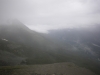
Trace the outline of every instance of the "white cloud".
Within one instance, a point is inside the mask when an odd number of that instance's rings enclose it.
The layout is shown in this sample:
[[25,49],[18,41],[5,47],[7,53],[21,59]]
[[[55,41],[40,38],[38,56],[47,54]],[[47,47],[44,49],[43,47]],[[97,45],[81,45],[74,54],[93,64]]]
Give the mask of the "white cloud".
[[[74,27],[87,25],[100,24],[100,7],[99,9],[100,5],[100,0],[19,0],[21,1],[5,0],[9,2],[7,3],[6,1],[6,7],[3,9],[6,9],[7,14],[6,15],[14,17],[16,17],[22,21],[23,23],[27,24],[27,26],[34,30],[36,30],[40,32],[47,32],[47,30],[54,29],[64,28],[68,27],[72,27],[72,26]],[[2,8],[5,4],[1,3],[3,4]],[[5,3],[4,0],[3,2]]]

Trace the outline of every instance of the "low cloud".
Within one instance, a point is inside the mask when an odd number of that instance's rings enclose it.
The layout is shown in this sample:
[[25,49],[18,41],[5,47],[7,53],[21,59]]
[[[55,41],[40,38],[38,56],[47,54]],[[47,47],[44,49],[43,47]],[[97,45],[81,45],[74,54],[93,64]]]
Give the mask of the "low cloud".
[[0,19],[11,18],[17,18],[27,25],[30,28],[36,31],[43,32],[47,32],[49,30],[54,29],[58,29],[70,27],[84,26],[91,25],[100,24],[100,0],[0,0],[0,6],[2,7],[0,11],[1,12],[0,17],[1,15]]

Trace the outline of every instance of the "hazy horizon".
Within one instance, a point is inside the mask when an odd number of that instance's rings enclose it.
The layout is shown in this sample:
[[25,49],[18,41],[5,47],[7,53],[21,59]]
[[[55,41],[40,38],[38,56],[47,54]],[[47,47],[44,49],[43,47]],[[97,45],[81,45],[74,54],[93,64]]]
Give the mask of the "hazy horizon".
[[56,29],[60,29],[72,27],[87,26],[91,25],[100,24],[100,7],[99,9],[100,5],[99,6],[100,2],[99,0],[0,0],[0,23],[5,22],[5,20],[10,19],[16,18],[18,19],[26,25],[31,29],[39,32],[47,33],[49,31],[47,30]]

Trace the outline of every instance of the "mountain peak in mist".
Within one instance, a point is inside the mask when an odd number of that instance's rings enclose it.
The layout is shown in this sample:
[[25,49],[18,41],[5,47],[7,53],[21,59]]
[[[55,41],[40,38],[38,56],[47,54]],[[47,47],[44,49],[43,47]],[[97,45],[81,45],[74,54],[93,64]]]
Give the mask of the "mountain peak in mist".
[[24,24],[21,22],[17,19],[13,19],[12,22],[12,24]]
[[21,26],[23,26],[21,27],[25,26],[22,22],[17,19],[13,19],[12,21],[12,25]]
[[12,27],[23,29],[28,30],[30,29],[22,23],[22,22],[17,19],[13,19],[11,22]]

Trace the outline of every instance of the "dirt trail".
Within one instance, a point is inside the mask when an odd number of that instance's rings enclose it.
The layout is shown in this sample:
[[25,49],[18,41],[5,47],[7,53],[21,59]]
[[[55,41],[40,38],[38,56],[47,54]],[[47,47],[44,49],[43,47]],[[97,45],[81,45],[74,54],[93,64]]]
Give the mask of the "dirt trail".
[[4,73],[8,71],[9,70],[6,70],[0,71],[0,75],[96,75],[96,74],[85,68],[78,67],[78,66],[72,63],[54,63],[56,64],[51,64],[41,65],[37,65],[23,66],[18,67],[16,66],[12,69],[10,70],[13,70],[9,72],[11,73]]

